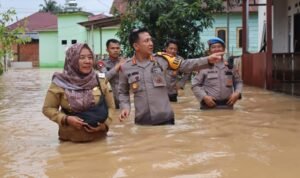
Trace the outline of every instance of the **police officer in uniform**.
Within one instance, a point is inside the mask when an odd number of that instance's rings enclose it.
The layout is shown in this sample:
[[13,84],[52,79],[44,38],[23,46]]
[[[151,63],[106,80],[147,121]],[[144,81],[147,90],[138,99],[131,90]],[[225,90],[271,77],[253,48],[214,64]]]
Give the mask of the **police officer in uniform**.
[[[200,103],[200,108],[203,109],[217,108],[232,109],[237,100],[241,98],[241,94],[243,86],[242,80],[241,80],[240,76],[237,71],[228,65],[226,65],[222,59],[217,63],[206,69],[202,69],[192,80],[192,89],[194,94]],[[209,50],[209,54],[217,53],[225,51],[225,44],[223,40],[217,37],[215,37],[208,40]]]
[[106,59],[98,61],[97,66],[98,69],[101,74],[99,75],[103,74],[110,84],[112,89],[116,107],[116,109],[119,109],[119,100],[118,93],[119,77],[118,72],[122,63],[124,63],[125,60],[121,57],[120,56],[121,49],[120,48],[120,43],[118,40],[114,39],[108,39],[106,43],[107,50],[108,54],[108,59]]
[[[168,68],[166,76],[166,81],[167,83],[169,100],[172,102],[177,102],[178,90],[181,89],[183,90],[187,80],[189,80],[190,76],[190,73],[182,73],[179,71]],[[174,39],[171,39],[167,41],[165,47],[165,51],[166,53],[181,59],[182,61],[183,59],[181,56],[177,55],[178,49],[178,41]]]
[[121,112],[119,118],[121,122],[129,116],[131,107],[130,100],[130,90],[132,91],[133,95],[135,110],[135,123],[142,125],[157,125],[174,124],[174,114],[169,101],[166,81],[165,76],[165,72],[169,66],[173,65],[182,71],[189,71],[196,67],[206,65],[210,62],[214,62],[220,59],[220,55],[224,53],[217,53],[207,57],[202,58],[179,61],[173,57],[174,61],[168,61],[160,56],[153,56],[153,44],[151,36],[145,28],[140,29],[135,29],[130,33],[129,38],[130,45],[134,48],[135,52],[134,56],[123,64],[119,73],[119,96]]

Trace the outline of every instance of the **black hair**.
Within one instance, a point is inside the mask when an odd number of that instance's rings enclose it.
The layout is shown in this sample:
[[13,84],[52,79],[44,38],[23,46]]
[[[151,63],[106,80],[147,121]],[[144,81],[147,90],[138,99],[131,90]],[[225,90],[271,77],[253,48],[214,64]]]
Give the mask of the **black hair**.
[[178,40],[174,39],[169,39],[165,44],[165,48],[166,48],[171,44],[175,44],[179,49],[179,44]]
[[110,43],[115,43],[120,44],[120,41],[119,41],[115,39],[109,39],[108,41],[107,39],[106,46],[108,48]]
[[139,29],[134,29],[130,32],[129,37],[129,42],[131,47],[133,48],[133,44],[138,41],[139,37],[139,34],[142,33],[146,32],[149,33],[149,31],[145,28],[137,28]]

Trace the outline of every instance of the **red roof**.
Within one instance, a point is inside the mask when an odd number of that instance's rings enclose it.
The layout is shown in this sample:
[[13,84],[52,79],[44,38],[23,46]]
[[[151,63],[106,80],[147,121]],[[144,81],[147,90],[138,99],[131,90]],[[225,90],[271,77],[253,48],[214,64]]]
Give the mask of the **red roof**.
[[42,30],[57,29],[57,16],[53,14],[46,12],[37,12],[16,22],[8,26],[8,28],[13,29],[17,27],[20,24],[26,23],[26,32],[34,32]]
[[90,16],[88,17],[88,21],[98,20],[101,19],[109,17],[108,16],[102,13],[101,14]]

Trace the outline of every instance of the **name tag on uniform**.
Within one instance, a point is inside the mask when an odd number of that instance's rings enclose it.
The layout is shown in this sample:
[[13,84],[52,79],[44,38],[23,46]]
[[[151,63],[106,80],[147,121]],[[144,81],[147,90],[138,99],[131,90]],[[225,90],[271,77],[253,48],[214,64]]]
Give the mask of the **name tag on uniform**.
[[209,79],[213,79],[218,78],[218,73],[208,73],[207,78]]
[[105,73],[98,73],[98,77],[101,78],[105,78]]

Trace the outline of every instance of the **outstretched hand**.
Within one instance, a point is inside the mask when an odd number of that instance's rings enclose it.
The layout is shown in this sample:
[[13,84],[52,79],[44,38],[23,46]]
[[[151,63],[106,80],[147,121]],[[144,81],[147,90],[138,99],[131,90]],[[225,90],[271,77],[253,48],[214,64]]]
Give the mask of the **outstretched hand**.
[[226,53],[224,52],[216,52],[218,53],[214,53],[209,56],[208,57],[208,63],[213,64],[218,62],[222,59],[224,54]]

